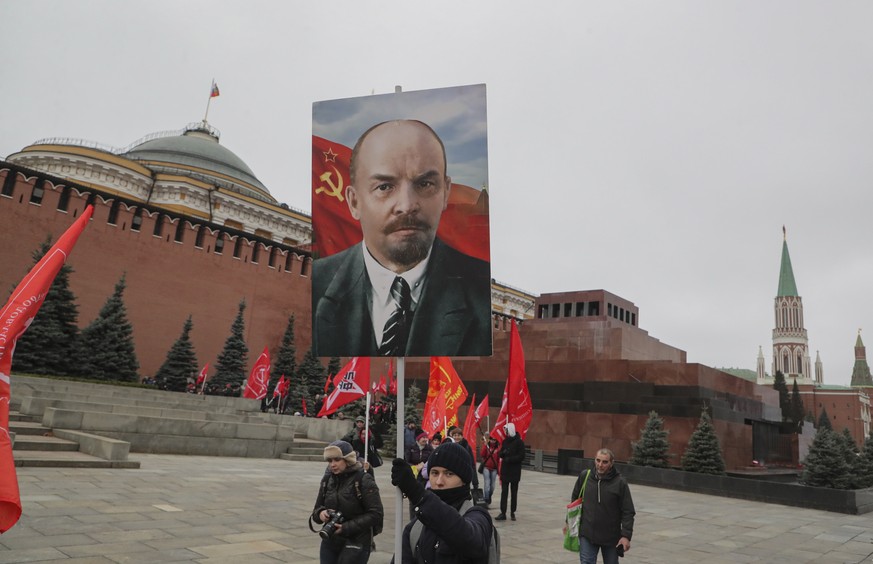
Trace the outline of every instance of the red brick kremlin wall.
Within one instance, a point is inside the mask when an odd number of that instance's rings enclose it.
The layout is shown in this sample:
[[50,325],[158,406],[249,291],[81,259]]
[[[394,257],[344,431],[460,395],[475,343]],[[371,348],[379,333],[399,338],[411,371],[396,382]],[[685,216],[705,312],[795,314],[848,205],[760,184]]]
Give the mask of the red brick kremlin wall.
[[[140,232],[130,230],[135,209],[120,204],[115,225],[107,223],[112,199],[95,196],[95,215],[79,240],[67,263],[75,269],[69,281],[79,307],[79,326],[84,327],[95,318],[122,274],[126,273],[125,305],[132,325],[141,376],[151,376],[159,368],[189,313],[193,316],[192,340],[200,365],[209,362],[213,368],[228,336],[240,301],[246,299],[245,323],[250,365],[265,346],[277,353],[290,315],[296,313],[295,334],[300,358],[311,343],[309,256],[278,248],[273,267],[269,266],[271,249],[258,242],[244,239],[239,258],[233,257],[236,238],[227,235],[222,255],[214,252],[217,232],[207,229],[201,248],[195,248],[196,226],[185,220],[182,242],[175,242],[177,219],[165,216],[162,237],[153,235],[157,213],[143,212]],[[11,172],[17,176],[12,196],[0,196],[0,286],[6,294],[27,272],[33,263],[31,253],[51,234],[53,242],[84,208],[90,193],[72,188],[67,212],[56,210],[65,182],[42,175],[26,177],[19,172]],[[46,178],[41,204],[29,203],[36,179]],[[0,187],[11,170],[0,165]],[[252,262],[253,245],[261,245],[257,264]]]

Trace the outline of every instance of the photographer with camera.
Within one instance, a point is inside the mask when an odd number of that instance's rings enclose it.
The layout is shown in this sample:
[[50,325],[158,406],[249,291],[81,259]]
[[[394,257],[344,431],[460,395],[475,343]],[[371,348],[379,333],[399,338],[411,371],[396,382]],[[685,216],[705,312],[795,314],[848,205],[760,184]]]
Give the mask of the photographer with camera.
[[320,550],[320,564],[365,564],[369,559],[373,536],[382,530],[384,512],[377,484],[371,475],[365,472],[357,458],[357,454],[348,442],[340,440],[332,443],[324,449],[324,457],[329,466],[322,480],[311,518],[314,522],[324,524],[319,533],[322,539]]
[[431,564],[478,563],[499,562],[499,545],[490,514],[483,508],[472,505],[470,486],[474,471],[472,461],[466,449],[457,443],[447,442],[437,447],[429,456],[427,464],[430,487],[429,491],[415,477],[408,463],[401,459],[394,459],[390,481],[408,498],[416,516],[404,529],[400,564],[423,562]]

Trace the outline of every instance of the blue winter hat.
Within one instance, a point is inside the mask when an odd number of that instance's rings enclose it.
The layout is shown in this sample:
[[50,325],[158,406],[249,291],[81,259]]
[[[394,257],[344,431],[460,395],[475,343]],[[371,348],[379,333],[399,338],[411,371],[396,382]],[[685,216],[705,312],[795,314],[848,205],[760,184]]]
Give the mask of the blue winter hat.
[[473,475],[473,462],[469,454],[465,448],[458,443],[451,442],[447,442],[438,446],[430,455],[428,459],[428,468],[443,467],[457,475],[461,478],[464,484],[468,484],[472,481]]

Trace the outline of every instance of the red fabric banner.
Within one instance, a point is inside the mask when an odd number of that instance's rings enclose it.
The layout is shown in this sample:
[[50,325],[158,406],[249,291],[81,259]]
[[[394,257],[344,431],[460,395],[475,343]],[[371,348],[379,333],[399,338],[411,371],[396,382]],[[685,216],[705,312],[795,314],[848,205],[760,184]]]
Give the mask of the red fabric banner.
[[398,383],[393,368],[393,359],[389,359],[389,366],[388,371],[389,385],[388,394],[396,396],[397,394],[397,389]]
[[435,399],[426,406],[423,414],[422,429],[431,439],[436,433],[444,431],[446,412],[446,397],[444,393],[440,393]]
[[[352,150],[346,146],[317,136],[312,136],[312,193],[313,259],[326,257],[351,247],[362,240],[360,224],[350,214],[346,200],[346,189],[350,183],[349,166]],[[452,183],[447,209],[443,212],[437,233],[438,237],[450,246],[468,255],[490,262],[489,199],[486,191],[459,184]]]
[[515,320],[512,320],[509,362],[509,372],[503,398],[501,409],[491,435],[496,438],[502,443],[505,436],[503,428],[508,422],[514,423],[519,436],[524,439],[532,419],[532,403],[527,384],[523,349]]
[[208,373],[208,368],[209,364],[206,363],[200,372],[197,378],[195,383],[195,387],[200,386],[205,383]]
[[475,464],[477,457],[478,434],[476,426],[478,422],[475,418],[475,394],[474,392],[465,420],[463,431],[463,435],[471,447]]
[[353,357],[349,363],[334,377],[333,381],[335,388],[331,394],[327,396],[317,417],[327,416],[335,412],[338,408],[359,398],[365,396],[370,386],[370,357]]
[[458,425],[457,412],[469,396],[466,388],[452,365],[451,360],[447,357],[431,357],[431,361],[428,390],[425,408],[426,412],[432,403],[440,396],[445,395],[445,412],[449,426]]
[[283,397],[283,390],[285,386],[285,378],[284,373],[280,378],[276,385],[274,389],[273,397]]
[[266,397],[270,376],[270,358],[268,348],[266,347],[256,361],[252,369],[246,384],[242,397],[252,399],[260,400]]
[[12,292],[9,299],[0,311],[0,533],[4,533],[17,523],[21,514],[21,503],[9,431],[9,405],[11,397],[10,377],[12,358],[16,341],[26,330],[39,310],[53,281],[93,214],[93,207],[89,205],[77,219],[29,272]]

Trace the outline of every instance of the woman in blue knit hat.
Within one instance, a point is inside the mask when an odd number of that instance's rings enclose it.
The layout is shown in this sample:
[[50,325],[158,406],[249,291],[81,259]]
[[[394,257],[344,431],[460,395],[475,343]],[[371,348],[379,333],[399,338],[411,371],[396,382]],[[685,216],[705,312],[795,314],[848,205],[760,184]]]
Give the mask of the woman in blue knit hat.
[[419,562],[438,564],[469,563],[488,563],[490,550],[496,550],[492,520],[490,514],[483,508],[474,506],[471,500],[470,485],[474,471],[472,461],[466,449],[457,443],[445,442],[438,447],[429,455],[427,467],[430,489],[426,489],[415,477],[408,463],[402,459],[395,459],[392,466],[392,484],[398,487],[409,500],[415,514],[414,519],[404,528],[401,559],[402,564],[412,564]]

